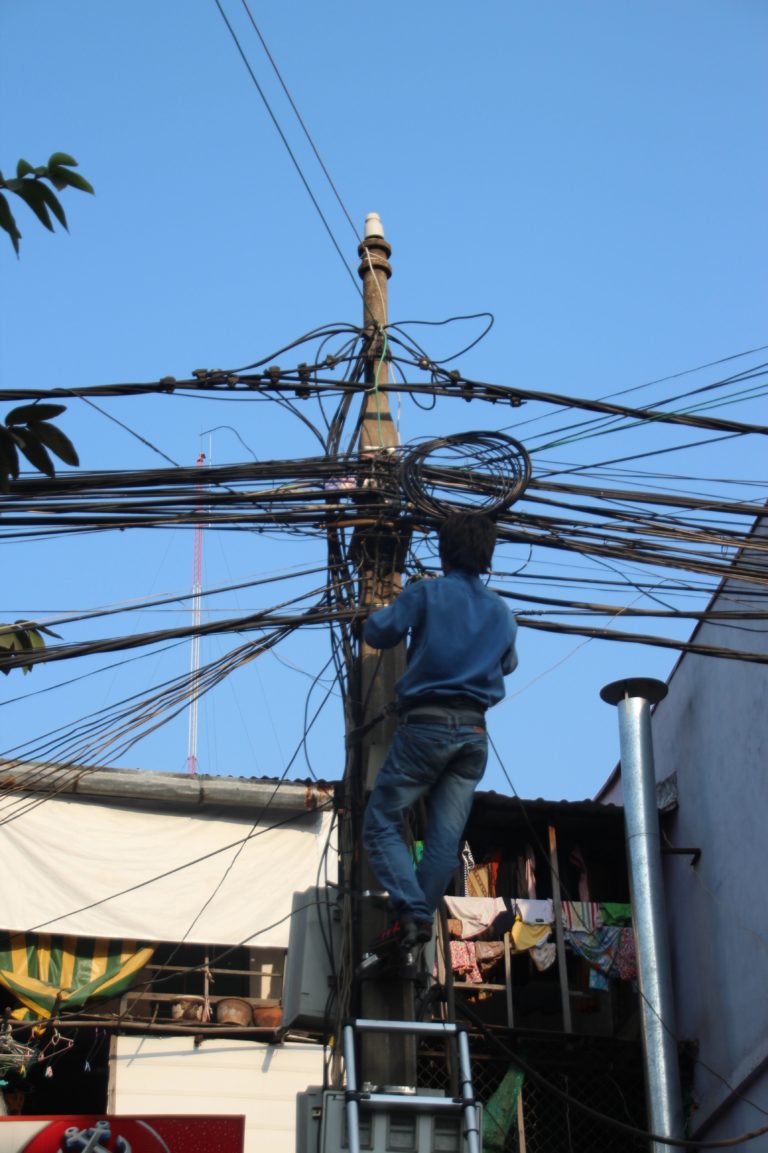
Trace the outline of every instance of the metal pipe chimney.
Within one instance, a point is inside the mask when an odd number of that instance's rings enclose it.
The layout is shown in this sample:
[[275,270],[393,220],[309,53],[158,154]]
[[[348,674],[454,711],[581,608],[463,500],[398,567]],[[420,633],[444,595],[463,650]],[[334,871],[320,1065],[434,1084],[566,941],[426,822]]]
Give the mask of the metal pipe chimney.
[[[664,903],[660,837],[649,708],[667,695],[667,685],[652,678],[630,678],[605,685],[600,694],[603,701],[618,706],[622,786],[633,923],[636,944],[643,1044],[650,1130],[660,1137],[683,1138],[683,1118],[669,948]],[[668,1153],[668,1147],[660,1142],[651,1142],[652,1153]]]

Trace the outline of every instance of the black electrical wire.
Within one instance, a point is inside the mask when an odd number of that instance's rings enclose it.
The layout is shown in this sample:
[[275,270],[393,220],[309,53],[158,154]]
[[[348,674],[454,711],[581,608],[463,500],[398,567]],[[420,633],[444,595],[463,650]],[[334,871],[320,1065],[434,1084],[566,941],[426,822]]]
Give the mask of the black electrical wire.
[[458,1007],[462,1015],[467,1017],[483,1034],[488,1042],[504,1056],[505,1060],[519,1068],[533,1081],[543,1086],[549,1093],[588,1116],[614,1129],[636,1138],[677,1148],[694,1150],[731,1148],[764,1135],[768,1132],[768,1124],[742,1134],[737,1137],[714,1141],[702,1141],[665,1136],[652,1133],[604,1114],[562,1090],[537,1070],[516,1052],[503,1043],[487,1026],[479,1015],[468,1005],[462,1002]]
[[107,419],[116,424],[144,445],[175,467],[180,467],[176,461],[134,429],[108,412],[87,397],[81,396],[77,398],[98,412]]
[[[113,745],[120,736],[120,730],[115,730],[116,721],[135,729],[139,718],[152,718],[162,706],[167,712],[170,706],[180,701],[184,708],[191,689],[196,697],[208,691],[233,669],[274,645],[292,629],[278,629],[257,644],[249,643],[206,666],[196,674],[187,673],[162,686],[150,695],[139,693],[127,699],[127,707],[117,713],[112,705],[92,715],[85,727],[82,720],[74,726],[61,726],[51,734],[56,740],[43,745],[29,742],[10,750],[6,750],[6,754],[15,753],[17,763],[22,747],[27,759],[57,754],[58,767],[62,767],[62,757],[66,755],[69,764],[75,764],[84,754],[84,750],[91,750],[97,734],[107,734],[101,740],[100,749]],[[45,763],[34,780],[27,781],[29,785],[41,785],[46,777],[55,777],[55,768]],[[146,728],[133,738],[119,751],[124,751],[146,734]],[[15,809],[13,816],[20,815],[20,809],[26,810],[23,803],[13,802]],[[175,712],[166,717],[161,723],[168,723],[181,709],[177,708]],[[38,802],[30,802],[34,808]],[[310,727],[319,713],[319,708]]]
[[425,359],[430,369],[447,364],[465,354],[482,342],[491,330],[495,322],[494,313],[486,312],[454,316],[439,321],[417,320],[406,320],[388,324],[386,329],[391,332],[397,332],[405,336],[403,329],[409,325],[418,325],[434,327],[441,327],[453,323],[483,319],[487,321],[486,327],[474,340],[449,356],[441,359],[433,359],[407,334],[407,339],[412,342],[418,351],[418,360]]
[[311,148],[350,226],[357,241],[360,241],[359,233],[314,142],[293,98],[281,74],[258,25],[246,0],[240,0],[285,94]]
[[[380,381],[380,391],[401,391],[470,400],[475,399],[518,405],[525,400],[537,401],[560,408],[585,410],[646,423],[650,422],[765,435],[767,427],[681,412],[668,412],[653,408],[635,408],[560,394],[486,383],[439,371],[428,383]],[[10,389],[0,391],[0,399],[12,400],[49,399],[60,396],[135,395],[155,392],[169,394],[181,390],[227,392],[237,389],[273,395],[279,392],[305,389],[307,374],[315,372],[320,366],[305,366],[303,370],[269,372],[255,377],[217,370],[199,370],[194,379],[151,382],[142,384],[104,385],[81,389],[51,390]],[[337,380],[329,381],[314,375],[311,390],[318,395],[330,391],[342,392],[358,388]]]
[[641,385],[634,386],[610,395],[615,396],[625,395],[666,382],[707,369],[768,350],[768,345],[763,345],[718,359],[653,380]]
[[743,661],[749,663],[768,664],[768,653],[764,653],[684,641],[642,634],[620,632],[606,628],[594,628],[570,625],[558,622],[545,622],[524,618],[519,621],[520,627],[558,634],[581,636],[596,639],[664,648],[722,659]]
[[[666,412],[657,408],[636,408],[583,398],[576,398],[552,392],[538,391],[516,387],[512,392],[521,400],[536,400],[559,407],[580,409],[641,420],[645,422],[707,428],[717,431],[728,431],[768,435],[768,430],[766,426],[692,415],[682,412]],[[473,390],[504,388],[504,387],[473,380],[461,379],[455,385]]]
[[[606,418],[588,418],[584,420],[534,435],[540,437],[550,437],[560,432],[568,432],[572,434],[593,428],[599,431],[609,422]],[[697,369],[688,370],[647,384],[608,394],[597,399],[604,401],[645,389],[653,385],[701,370],[714,365],[704,365]],[[747,378],[751,378],[761,372],[764,366],[753,367],[720,379],[705,387],[722,388],[741,381],[744,377],[744,373],[748,374]],[[527,426],[545,419],[542,415],[518,423]],[[696,395],[698,390],[694,388],[681,395],[681,399]],[[668,403],[667,399],[658,403]],[[657,402],[651,402],[653,406],[657,406]]]
[[[47,616],[45,620],[38,622],[31,618],[27,619],[27,625],[33,627],[37,624],[43,624],[47,627],[64,625],[123,613],[140,612],[170,604],[176,604],[194,599],[198,597],[202,599],[245,588],[256,588],[267,584],[286,581],[308,576],[313,576],[325,571],[325,567],[314,567],[290,571],[271,576],[254,578],[244,581],[193,591],[184,592],[148,600],[90,610],[74,614]],[[0,634],[14,631],[14,625],[0,625]],[[0,707],[4,704],[9,702],[0,702]]]
[[202,430],[200,434],[201,438],[212,433],[223,430],[230,431],[237,439],[255,461],[259,460],[257,455],[245,441],[240,433],[234,426],[226,424],[220,424],[208,429]]
[[[108,638],[86,642],[70,642],[41,649],[16,651],[0,650],[0,668],[10,669],[104,652],[115,652],[178,638],[224,633],[250,631],[257,629],[282,629],[299,625],[314,625],[326,623],[330,618],[329,611],[314,607],[296,615],[274,616],[274,610],[264,610],[214,622],[194,624],[127,636]],[[315,589],[283,603],[290,604],[317,595],[319,590]]]
[[[344,322],[337,322],[329,325],[321,326],[307,333],[272,352],[266,356],[232,371],[239,374],[274,362],[285,353],[315,340],[319,340],[321,349],[332,338],[342,336],[362,340],[364,332],[361,327]],[[322,364],[327,365],[328,359],[320,357]],[[320,365],[319,361],[314,367],[315,371]],[[336,357],[332,355],[330,361],[335,361]]]
[[[566,611],[569,615],[592,614],[614,616],[628,616],[658,618],[668,618],[702,621],[731,621],[764,620],[768,623],[768,602],[764,609],[724,610],[683,610],[676,608],[656,609],[640,608],[629,605],[606,604],[551,598],[524,593],[516,589],[512,592],[497,589],[500,596],[512,598],[519,602],[548,605],[551,612]],[[534,610],[516,610],[516,617],[529,617]]]
[[149,657],[168,652],[184,644],[184,639],[162,648],[120,660],[83,674],[68,678],[53,685],[49,685],[23,694],[0,701],[0,708],[12,704],[17,703],[67,687],[78,682],[116,669]]
[[[623,509],[605,510],[605,499],[653,502],[653,494],[620,492],[608,494],[601,490],[595,494],[604,501],[599,508],[560,499],[549,498],[553,506],[574,512],[591,519],[580,525],[572,519],[534,517],[517,515],[514,534],[510,532],[508,539],[519,543],[527,538],[530,548],[534,542],[547,547],[581,552],[604,564],[608,555],[624,561],[631,559],[638,565],[662,565],[671,568],[722,576],[726,571],[733,575],[745,575],[754,583],[760,579],[753,573],[741,574],[734,565],[732,556],[716,557],[711,550],[700,547],[706,544],[726,548],[729,544],[740,545],[743,538],[734,530],[724,528],[718,535],[711,530],[713,505],[711,501],[705,505],[678,500],[673,503],[677,506],[706,508],[710,515],[709,523],[701,528],[688,518],[687,522],[678,517],[664,517],[664,525],[657,513],[640,516],[636,512]],[[167,482],[172,475],[174,486],[184,482],[190,495],[173,498],[167,493],[156,493],[149,502],[132,500],[130,507],[133,512],[142,509],[151,514],[127,522],[122,514],[117,520],[102,523],[105,527],[124,526],[128,523],[157,527],[175,524],[182,526],[193,518],[196,524],[200,518],[199,472],[192,470],[196,485],[189,486],[190,470],[175,470],[161,478]],[[284,486],[279,490],[260,494],[260,502],[272,506],[277,499],[288,505],[278,513],[256,513],[240,520],[243,525],[265,524],[272,518],[276,526],[289,531],[300,530],[306,533],[320,510],[313,508],[291,509],[290,505],[307,501],[307,490],[286,494]],[[222,527],[234,527],[231,513],[223,510],[241,499],[229,486],[226,492],[206,498],[206,520],[210,509],[211,523],[217,523]],[[304,477],[320,484],[317,461],[303,464],[295,461],[283,463],[283,469],[294,483],[304,467]],[[660,537],[678,545],[686,539],[696,545],[696,552],[678,547],[675,551],[660,543]],[[609,535],[604,526],[592,520],[598,514],[620,522]],[[339,466],[338,462],[327,460],[322,461],[325,474],[330,479]],[[367,501],[364,513],[375,518],[377,514],[376,501]],[[359,522],[360,503],[358,497],[357,514],[346,522],[350,528]],[[163,515],[160,510],[182,509],[184,500],[188,502],[186,515],[177,511]],[[737,510],[723,502],[718,506],[726,516]],[[38,497],[33,520],[40,524],[40,506]],[[48,504],[59,518],[65,507]],[[574,486],[570,491],[588,493],[589,488]],[[281,466],[271,465],[271,476],[278,474]],[[532,490],[527,499],[533,502],[540,499]],[[632,535],[644,538],[637,545],[631,542]],[[328,512],[327,496],[323,497],[323,512]],[[330,332],[322,331],[322,341],[329,340]],[[118,502],[124,502],[125,496],[118,491],[116,497]],[[252,491],[247,495],[248,504],[252,507],[253,495]],[[756,511],[741,505],[739,512]],[[328,622],[341,621],[339,617],[329,616]],[[628,581],[630,587],[641,587],[638,582]],[[565,494],[570,492],[565,485],[558,490]],[[154,480],[161,480],[160,474],[155,469]],[[122,506],[114,502],[111,507],[116,510]],[[106,481],[111,485],[113,477],[107,476]],[[255,478],[249,475],[246,479],[252,483]],[[91,509],[98,507],[91,502]],[[235,478],[229,477],[229,485]],[[451,384],[458,383],[451,378]],[[123,476],[123,482],[130,478]]]
[[295,155],[259,82],[235,31],[225,13],[219,0],[213,0],[226,26],[251,79],[288,154],[336,251],[356,289],[362,299],[362,291],[355,275],[348,263],[340,246],[323,212]]
[[[219,881],[201,906],[186,932],[184,940],[189,934],[220,891],[246,846],[257,832],[258,827],[277,795],[280,787],[284,783],[288,773],[301,748],[305,746],[307,731],[306,727],[293,755],[284,768],[280,778],[276,784],[272,794],[260,811],[258,816],[252,823],[250,833],[242,841],[230,862],[229,861]],[[271,826],[272,829],[281,826],[284,822],[278,822]],[[313,724],[319,712],[319,709],[311,723]],[[302,817],[307,815],[303,812]]]
[[[134,884],[100,899],[58,915],[46,921],[28,927],[23,932],[38,932],[61,921],[71,918],[154,884],[159,881],[178,874],[205,861],[240,847],[255,838],[297,822],[306,820],[307,812],[292,814],[281,820],[276,820],[266,827],[253,829],[246,835],[197,857]],[[311,811],[314,813],[332,809],[332,801],[319,805]]]
[[[225,870],[221,878],[199,910],[186,932],[182,941],[177,944],[176,949],[185,941],[205,910],[214,898],[230,873],[246,844],[256,836],[295,821],[298,817],[292,816],[285,820],[275,822],[266,829],[258,827],[278,793],[290,768],[302,747],[306,737],[306,732],[286,766],[280,779],[276,784],[271,797],[267,800],[253,824],[250,833],[238,841],[175,868],[121,892],[117,893],[76,911],[63,915],[68,917],[116,898],[199,863],[231,848],[236,847],[237,851]],[[31,932],[56,922],[51,920],[26,931]],[[314,811],[319,811],[330,806],[318,805]],[[320,710],[319,709],[310,725],[313,724]],[[304,818],[307,813],[303,813],[298,816]],[[153,983],[158,984],[158,978]]]
[[[167,723],[184,708],[192,696],[199,697],[214,687],[231,672],[270,649],[288,634],[283,630],[277,630],[257,643],[248,642],[205,666],[196,673],[188,672],[146,692],[141,691],[113,706],[107,706],[69,725],[60,726],[42,737],[6,751],[17,755],[5,763],[11,767],[22,763],[19,754],[23,751],[38,766],[35,774],[26,778],[25,785],[30,788],[41,788],[51,782],[59,782],[57,792],[66,787],[59,770],[66,767],[87,773],[93,770],[81,768],[84,758],[92,759],[95,743],[100,740],[96,750],[100,754],[139,727],[139,733],[127,740],[127,748],[147,734],[146,725],[164,711],[165,719],[153,725],[151,731],[162,723]],[[14,819],[30,808],[35,808],[45,800],[16,799],[12,789],[7,793],[10,800],[0,808],[5,810],[5,820]],[[40,757],[47,758],[38,764]]]

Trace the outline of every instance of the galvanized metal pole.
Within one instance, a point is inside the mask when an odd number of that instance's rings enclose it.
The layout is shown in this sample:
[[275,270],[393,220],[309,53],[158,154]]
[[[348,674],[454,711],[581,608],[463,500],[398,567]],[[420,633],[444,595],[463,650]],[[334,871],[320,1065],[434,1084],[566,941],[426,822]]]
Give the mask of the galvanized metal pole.
[[[638,979],[650,1129],[657,1135],[676,1139],[683,1138],[683,1119],[670,958],[664,900],[660,837],[649,707],[666,696],[667,688],[662,682],[648,678],[631,678],[606,685],[599,694],[603,700],[618,707],[621,760],[621,776],[627,847],[630,870],[630,892],[638,965]],[[652,1153],[668,1153],[668,1146],[660,1142],[651,1142]]]

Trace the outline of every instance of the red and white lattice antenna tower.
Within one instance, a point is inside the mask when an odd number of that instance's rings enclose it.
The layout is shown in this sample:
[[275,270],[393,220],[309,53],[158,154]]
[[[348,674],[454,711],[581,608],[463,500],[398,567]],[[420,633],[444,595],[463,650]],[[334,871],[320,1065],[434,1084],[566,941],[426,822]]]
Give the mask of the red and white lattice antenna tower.
[[[201,619],[203,522],[195,524],[194,533],[192,603],[192,622],[193,630],[191,650],[191,696],[189,712],[187,768],[188,773],[196,774],[198,770],[197,743],[198,739],[198,699],[199,687],[198,683],[200,660],[200,638],[198,630]],[[204,452],[200,452],[196,463],[198,467],[204,467],[206,459]]]

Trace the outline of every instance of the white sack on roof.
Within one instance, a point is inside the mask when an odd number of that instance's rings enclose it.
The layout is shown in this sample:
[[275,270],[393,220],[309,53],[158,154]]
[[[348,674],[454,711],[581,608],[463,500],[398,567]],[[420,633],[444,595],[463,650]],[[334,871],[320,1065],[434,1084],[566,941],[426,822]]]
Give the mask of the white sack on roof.
[[[66,933],[75,935],[220,944],[248,943],[253,946],[287,947],[292,894],[316,884],[326,873],[322,860],[329,837],[331,812],[308,812],[286,817],[284,811],[259,824],[233,817],[233,809],[208,809],[203,813],[155,812],[58,796],[50,798],[2,826],[3,883],[0,889],[0,928]],[[328,875],[336,878],[335,858],[328,862]]]

